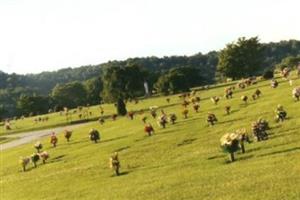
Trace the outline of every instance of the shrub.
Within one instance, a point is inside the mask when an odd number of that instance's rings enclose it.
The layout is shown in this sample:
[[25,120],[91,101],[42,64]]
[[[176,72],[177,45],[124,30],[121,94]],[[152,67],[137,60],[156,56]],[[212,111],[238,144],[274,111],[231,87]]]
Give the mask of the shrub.
[[274,71],[271,69],[267,69],[269,70],[265,70],[263,74],[263,78],[266,79],[272,79],[274,76]]

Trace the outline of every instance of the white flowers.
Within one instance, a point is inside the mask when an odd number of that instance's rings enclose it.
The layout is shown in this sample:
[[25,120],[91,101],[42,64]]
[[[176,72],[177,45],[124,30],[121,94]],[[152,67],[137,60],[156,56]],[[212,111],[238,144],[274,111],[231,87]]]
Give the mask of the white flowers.
[[220,140],[222,148],[224,146],[230,146],[232,145],[234,141],[239,140],[240,136],[239,134],[235,133],[228,133],[224,135],[223,135]]

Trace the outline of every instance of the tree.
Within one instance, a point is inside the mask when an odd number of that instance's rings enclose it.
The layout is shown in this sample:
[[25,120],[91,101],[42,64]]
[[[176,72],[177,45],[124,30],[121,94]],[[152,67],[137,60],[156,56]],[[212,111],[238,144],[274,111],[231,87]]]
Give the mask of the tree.
[[96,77],[96,78],[89,79],[83,83],[85,87],[87,92],[87,102],[91,105],[95,105],[100,103],[101,99],[100,94],[102,90],[103,86],[103,85],[102,81],[100,77]]
[[274,71],[271,69],[267,69],[269,70],[265,70],[263,74],[263,78],[266,79],[272,79],[274,76]]
[[189,90],[189,88],[203,84],[205,82],[200,73],[200,70],[196,68],[190,67],[181,67],[173,69],[170,70],[165,74],[159,77],[158,81],[155,83],[155,87],[158,92],[163,94],[165,95],[167,94],[181,92],[185,92]]
[[230,78],[236,79],[256,75],[263,71],[264,54],[262,46],[259,42],[259,40],[256,36],[249,39],[243,38],[239,38],[237,42],[229,44],[221,51],[219,55],[218,70],[220,72],[227,77],[232,77]]
[[119,99],[118,99],[117,103],[116,107],[117,105],[117,113],[120,115],[124,116],[128,113],[127,112],[126,106],[124,102],[121,98]]
[[39,114],[43,114],[47,113],[51,105],[51,101],[50,97],[40,96],[35,96],[21,95],[21,96],[17,102],[17,108],[20,114],[23,115],[29,115],[30,113]]
[[282,59],[281,63],[277,64],[277,68],[283,69],[284,67],[295,68],[296,68],[298,64],[300,61],[300,56],[289,56],[287,57],[283,59]]
[[53,88],[51,96],[52,96],[55,102],[58,107],[62,107],[75,108],[75,107],[84,105],[88,102],[86,102],[87,97],[87,93],[86,89],[82,83],[75,81],[77,82],[73,82],[65,84],[59,84],[57,85]]
[[143,85],[145,78],[144,76],[145,74],[139,66],[135,65],[131,66],[123,67],[112,67],[106,68],[106,70],[102,79],[103,81],[103,87],[102,96],[106,102],[115,102],[119,99],[124,99],[133,98],[144,95],[144,90]]
[[3,104],[0,104],[0,122],[4,119],[6,112],[6,111]]

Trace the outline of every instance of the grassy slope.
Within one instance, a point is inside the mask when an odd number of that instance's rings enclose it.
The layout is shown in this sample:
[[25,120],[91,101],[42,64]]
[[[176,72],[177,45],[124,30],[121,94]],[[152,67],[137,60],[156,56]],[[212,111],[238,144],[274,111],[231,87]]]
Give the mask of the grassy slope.
[[[71,119],[72,120],[68,121],[65,115],[61,115],[59,114],[61,113],[57,112],[51,114],[41,115],[33,117],[29,117],[22,120],[21,119],[17,120],[13,120],[11,121],[11,125],[12,129],[10,130],[5,130],[4,125],[0,128],[0,136],[10,135],[16,133],[40,130],[56,127],[70,125],[70,122],[78,122],[83,120],[78,117],[79,113],[72,114]],[[92,112],[92,115],[88,117],[90,121],[97,121],[100,115],[100,110],[101,112],[99,105],[95,106],[90,106],[88,110]],[[147,106],[151,105],[152,102],[146,101],[146,104],[128,104],[128,108],[127,106],[128,111],[137,111],[144,108],[147,108]],[[116,112],[115,109],[114,105],[110,104],[104,104],[100,106],[104,108],[104,117],[109,117]],[[40,122],[35,122],[34,120],[39,117],[44,117],[46,116],[50,117],[48,121]],[[74,109],[69,111],[71,112],[69,113],[73,113]]]
[[[40,164],[37,169],[30,168],[29,172],[22,173],[18,161],[19,156],[30,155],[34,150],[31,144],[26,145],[2,152],[1,157],[1,199],[9,200],[14,199],[90,199],[124,200],[129,199],[178,199],[249,200],[300,199],[300,102],[295,103],[291,97],[291,88],[287,82],[281,82],[278,89],[270,89],[269,82],[262,82],[256,86],[252,86],[244,90],[236,90],[232,100],[222,99],[217,106],[213,105],[208,98],[214,95],[222,95],[225,88],[219,88],[199,93],[202,99],[201,106],[201,112],[195,114],[190,107],[189,119],[184,120],[181,114],[182,108],[178,105],[170,106],[165,109],[166,113],[176,112],[179,118],[176,125],[168,125],[166,129],[157,128],[155,121],[149,118],[155,126],[156,134],[152,137],[145,137],[141,116],[137,116],[135,120],[131,121],[126,118],[119,118],[116,122],[108,121],[102,126],[95,122],[89,126],[76,130],[69,145],[60,134],[58,147],[54,149],[50,147],[48,138],[43,141],[45,148],[51,155],[49,162],[45,165]],[[227,164],[228,156],[219,150],[219,139],[224,133],[244,127],[250,130],[252,121],[256,120],[259,116],[269,120],[272,128],[270,140],[246,145],[246,154],[236,154],[237,162]],[[119,151],[123,175],[119,177],[112,177],[113,173],[108,167],[108,159],[113,151]],[[281,124],[274,123],[274,110],[279,103],[285,106],[290,119]],[[247,106],[243,105],[239,97],[244,94],[250,96],[259,85],[263,95],[259,100],[250,102]],[[157,98],[144,101],[137,105],[130,105],[132,109],[137,109],[151,105],[166,105],[165,98]],[[98,128],[102,135],[102,142],[94,144],[88,140],[87,133],[90,127]],[[213,127],[207,127],[205,119],[208,111],[214,112],[219,119],[219,123]],[[229,116],[224,115],[224,105],[232,105],[233,113]],[[179,103],[178,96],[172,96],[171,103]],[[293,83],[300,86],[300,79]]]

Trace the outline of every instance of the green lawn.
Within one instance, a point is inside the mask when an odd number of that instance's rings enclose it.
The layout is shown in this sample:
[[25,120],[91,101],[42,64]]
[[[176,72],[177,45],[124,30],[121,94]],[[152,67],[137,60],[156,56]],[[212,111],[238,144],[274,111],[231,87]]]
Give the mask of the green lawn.
[[[164,97],[144,100],[138,104],[128,104],[128,110],[138,110],[152,105],[165,106],[165,112],[178,114],[178,122],[174,125],[168,124],[166,129],[159,128],[156,123],[148,114],[148,119],[154,126],[156,133],[151,137],[146,137],[143,131],[144,127],[139,114],[132,121],[125,117],[119,118],[114,122],[108,118],[103,126],[94,121],[88,126],[75,130],[69,144],[60,134],[57,148],[50,147],[49,138],[42,140],[45,149],[51,155],[46,165],[39,163],[37,168],[33,169],[31,163],[28,171],[24,173],[18,163],[19,157],[29,155],[34,152],[33,143],[1,152],[1,200],[41,199],[46,200],[62,199],[113,200],[153,199],[158,200],[164,199],[169,200],[186,199],[203,200],[300,200],[300,102],[295,102],[291,96],[292,87],[286,82],[280,80],[279,87],[271,90],[269,81],[264,81],[243,90],[235,89],[234,98],[230,100],[222,98],[218,105],[213,105],[209,98],[215,95],[223,95],[225,87],[219,87],[205,91],[200,91],[197,95],[201,97],[200,113],[195,113],[190,106],[188,119],[183,119],[181,102],[177,95],[171,97],[169,106]],[[271,127],[269,140],[246,144],[246,154],[236,153],[236,162],[229,163],[228,155],[223,153],[219,146],[219,140],[222,135],[240,128],[245,128],[250,131],[252,122],[260,116],[268,120]],[[119,152],[122,176],[115,177],[108,164],[109,157],[115,150]],[[282,104],[287,111],[289,119],[282,123],[274,123],[274,110],[278,104]],[[261,98],[255,101],[251,100],[246,106],[240,101],[240,96],[245,95],[251,96],[258,86],[262,92]],[[94,144],[88,140],[88,130],[93,127],[100,131],[102,137],[101,142]],[[214,112],[220,121],[213,127],[208,127],[206,123],[206,116],[209,111]],[[63,120],[57,113],[50,117],[49,125]],[[224,109],[225,105],[231,105],[233,111],[231,115],[227,116]],[[112,105],[106,105],[105,114],[113,113],[114,109]],[[24,129],[30,125],[31,120],[25,122],[18,125]],[[300,85],[299,78],[293,85]],[[95,114],[99,107],[93,107]]]

